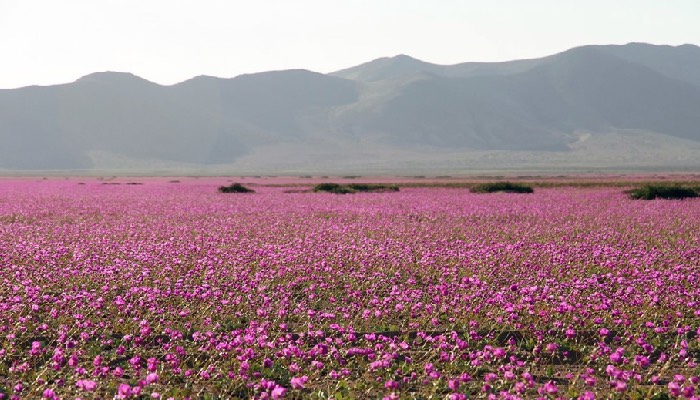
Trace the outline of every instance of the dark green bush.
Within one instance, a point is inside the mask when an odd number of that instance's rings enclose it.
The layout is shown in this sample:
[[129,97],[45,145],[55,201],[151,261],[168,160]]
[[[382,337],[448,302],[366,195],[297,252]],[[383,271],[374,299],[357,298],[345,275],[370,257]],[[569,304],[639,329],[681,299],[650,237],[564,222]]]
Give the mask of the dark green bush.
[[340,194],[354,193],[356,191],[346,186],[335,183],[321,183],[316,185],[313,189],[314,192],[326,192]]
[[533,190],[531,186],[523,184],[508,182],[490,182],[488,183],[478,184],[472,187],[470,190],[473,193],[492,193],[496,192],[519,193],[533,193]]
[[335,183],[319,183],[312,190],[319,193],[320,191],[340,194],[344,194],[360,192],[392,192],[399,191],[399,187],[395,185],[352,183],[347,185],[343,185]]
[[376,184],[354,183],[346,185],[350,188],[356,191],[361,192],[392,192],[399,191],[399,187],[395,185]]
[[681,199],[698,197],[698,189],[679,186],[659,185],[644,185],[644,186],[627,191],[628,194],[631,199],[640,200],[651,200],[659,198],[666,199]]
[[234,183],[228,186],[222,186],[218,188],[218,191],[222,193],[254,193],[254,190],[248,188],[239,183]]

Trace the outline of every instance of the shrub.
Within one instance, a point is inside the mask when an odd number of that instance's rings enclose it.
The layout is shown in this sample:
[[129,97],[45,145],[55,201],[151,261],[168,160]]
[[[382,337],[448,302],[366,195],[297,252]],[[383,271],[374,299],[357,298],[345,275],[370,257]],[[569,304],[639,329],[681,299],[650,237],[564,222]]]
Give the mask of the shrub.
[[649,184],[644,186],[627,191],[628,194],[631,199],[640,200],[651,200],[659,198],[666,199],[681,199],[698,197],[698,190],[693,188],[665,185],[653,185]]
[[343,185],[335,183],[320,183],[315,186],[313,190],[315,193],[320,191],[340,194],[344,194],[360,192],[394,192],[399,191],[399,187],[395,185],[352,183],[347,185]]
[[533,193],[533,190],[531,186],[523,184],[508,182],[490,182],[488,183],[478,184],[472,187],[470,190],[473,193],[492,193],[496,192],[519,193]]
[[394,192],[399,191],[399,187],[395,185],[374,184],[356,183],[353,183],[346,185],[350,188],[356,191],[363,192]]
[[234,183],[228,186],[222,186],[218,188],[218,191],[222,193],[254,193],[255,191],[246,187],[239,183]]
[[314,192],[326,192],[340,194],[354,193],[356,191],[346,186],[335,183],[321,183],[316,185],[313,189]]

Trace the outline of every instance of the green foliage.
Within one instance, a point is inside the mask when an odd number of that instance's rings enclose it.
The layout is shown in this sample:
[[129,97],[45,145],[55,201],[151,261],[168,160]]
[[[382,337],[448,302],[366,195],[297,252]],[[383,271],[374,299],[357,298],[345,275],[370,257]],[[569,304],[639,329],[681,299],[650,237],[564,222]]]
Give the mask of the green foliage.
[[335,183],[321,183],[316,185],[313,189],[314,192],[326,192],[340,194],[344,194],[360,192],[395,192],[399,191],[399,187],[395,185],[374,184],[358,183],[352,183],[347,185],[343,185]]
[[375,184],[352,183],[347,185],[350,188],[356,191],[361,192],[395,192],[399,191],[399,187],[395,185]]
[[218,191],[222,193],[254,193],[255,191],[244,186],[239,183],[234,183],[228,186],[222,186],[218,188]]
[[644,185],[644,186],[627,191],[628,194],[631,199],[640,200],[651,200],[659,198],[666,199],[681,199],[698,197],[698,189],[673,185]]
[[508,182],[490,182],[475,185],[469,190],[473,193],[492,193],[496,192],[519,193],[533,193],[533,190],[531,186],[523,184]]
[[314,192],[326,192],[340,194],[354,193],[355,191],[346,186],[341,185],[336,183],[321,183],[316,185],[313,189]]

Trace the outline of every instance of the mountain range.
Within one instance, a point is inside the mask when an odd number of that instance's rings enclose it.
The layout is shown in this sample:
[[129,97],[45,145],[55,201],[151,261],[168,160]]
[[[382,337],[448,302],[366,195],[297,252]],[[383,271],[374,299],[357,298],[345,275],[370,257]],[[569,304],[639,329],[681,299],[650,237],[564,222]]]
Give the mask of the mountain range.
[[436,65],[404,55],[383,58],[326,75],[302,69],[247,74],[229,79],[201,76],[170,86],[162,86],[128,73],[104,72],[91,74],[68,84],[0,90],[0,170],[10,173],[29,171],[160,173],[407,173],[432,172],[466,174],[477,171],[516,170],[564,171],[661,170],[697,170],[700,166],[700,47],[693,45],[670,46],[633,43],[625,45],[595,45],[579,47],[543,58],[502,62],[469,62],[453,65]]

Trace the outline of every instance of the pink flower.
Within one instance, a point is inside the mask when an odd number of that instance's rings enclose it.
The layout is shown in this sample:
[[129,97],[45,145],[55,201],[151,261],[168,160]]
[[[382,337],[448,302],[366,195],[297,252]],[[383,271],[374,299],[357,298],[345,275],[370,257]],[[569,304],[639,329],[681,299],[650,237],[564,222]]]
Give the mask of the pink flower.
[[386,389],[391,389],[395,390],[399,388],[399,384],[397,381],[391,380],[387,380],[384,385]]
[[41,342],[37,341],[33,341],[31,345],[31,347],[30,354],[34,356],[41,354]]
[[501,358],[506,356],[506,352],[503,348],[497,347],[499,348],[495,348],[493,351],[494,356]]
[[151,357],[152,358],[148,358],[147,363],[147,368],[149,372],[155,372],[157,368],[158,362],[159,361],[155,358]]
[[615,363],[620,363],[624,361],[623,354],[624,356],[624,349],[622,348],[617,348],[615,352],[613,352],[610,356],[610,360]]
[[129,384],[121,383],[118,387],[117,394],[123,398],[130,396],[132,393],[132,389]]
[[687,398],[689,399],[694,396],[695,389],[694,386],[693,386],[687,385],[689,386],[684,386],[682,389],[682,395]]
[[137,355],[128,360],[130,364],[131,364],[134,369],[138,369],[142,366],[140,366],[141,362],[141,358]]
[[283,387],[279,386],[277,386],[272,390],[271,395],[272,399],[276,400],[284,397],[287,391],[287,389]]
[[97,386],[97,382],[90,380],[79,380],[76,382],[76,386],[81,389],[85,391],[89,391],[90,392],[95,390]]
[[636,355],[634,358],[636,364],[642,367],[647,367],[650,363],[650,361],[648,357],[639,355]]
[[72,367],[76,367],[79,363],[79,360],[77,355],[73,354],[69,357],[68,364],[68,365]]
[[312,368],[321,370],[322,368],[323,370],[324,365],[322,362],[315,360],[311,362],[311,364]]
[[146,377],[146,383],[148,384],[152,384],[158,382],[159,378],[158,374],[154,372],[153,373],[149,373]]
[[548,352],[553,353],[559,348],[558,344],[554,343],[548,343],[546,346],[547,353]]
[[681,392],[680,386],[677,382],[673,381],[672,381],[668,383],[668,389],[670,394],[674,396],[680,396]]
[[627,383],[621,380],[617,380],[612,383],[613,385],[614,390],[618,392],[622,392],[626,391],[627,387]]
[[43,391],[42,398],[44,398],[50,400],[58,400],[58,397],[52,389],[48,388]]
[[548,382],[544,384],[540,390],[541,390],[542,394],[549,394],[553,395],[558,393],[558,389],[556,385],[553,381],[548,381]]
[[622,360],[622,354],[621,354],[617,352],[613,352],[609,357],[611,362],[616,363],[620,363]]
[[455,379],[450,379],[448,382],[448,387],[453,391],[459,390],[460,384],[459,380]]
[[304,375],[305,376],[297,377],[293,377],[290,381],[290,383],[293,389],[303,389],[305,384],[308,380],[308,376]]

